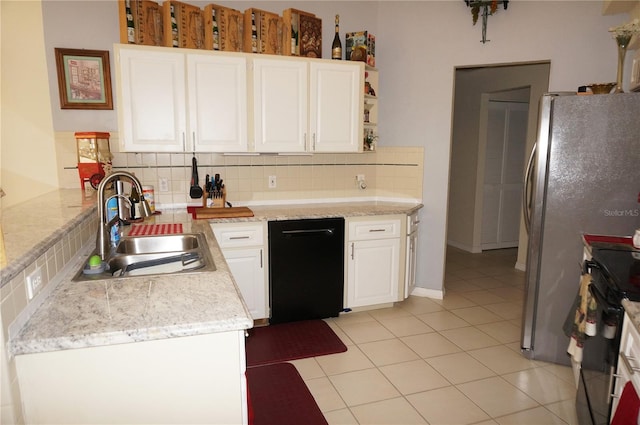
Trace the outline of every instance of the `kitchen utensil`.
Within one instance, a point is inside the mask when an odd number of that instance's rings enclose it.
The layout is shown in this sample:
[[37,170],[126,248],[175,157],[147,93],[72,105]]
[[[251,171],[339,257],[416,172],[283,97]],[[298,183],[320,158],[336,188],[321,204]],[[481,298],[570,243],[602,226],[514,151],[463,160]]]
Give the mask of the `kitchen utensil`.
[[192,162],[192,174],[190,192],[190,197],[193,199],[200,199],[203,195],[203,189],[199,186],[198,182],[197,159],[193,155]]

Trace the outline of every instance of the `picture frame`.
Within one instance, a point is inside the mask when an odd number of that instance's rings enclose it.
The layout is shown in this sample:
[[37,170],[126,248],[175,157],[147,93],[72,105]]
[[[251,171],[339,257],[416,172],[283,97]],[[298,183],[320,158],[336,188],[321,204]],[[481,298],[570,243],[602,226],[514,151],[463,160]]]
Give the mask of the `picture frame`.
[[109,55],[109,51],[60,48],[55,48],[56,63],[61,109],[68,109],[111,110],[113,105]]

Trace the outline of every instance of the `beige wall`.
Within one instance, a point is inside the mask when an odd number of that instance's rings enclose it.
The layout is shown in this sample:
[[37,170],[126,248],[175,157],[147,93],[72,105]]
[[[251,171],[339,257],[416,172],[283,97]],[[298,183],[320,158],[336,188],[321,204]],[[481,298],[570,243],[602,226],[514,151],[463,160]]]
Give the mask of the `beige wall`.
[[1,14],[1,41],[2,69],[0,109],[1,133],[1,161],[0,184],[7,196],[2,199],[2,206],[9,206],[58,188],[58,177],[56,168],[54,139],[45,53],[41,5],[40,1],[20,1],[4,0],[0,2]]

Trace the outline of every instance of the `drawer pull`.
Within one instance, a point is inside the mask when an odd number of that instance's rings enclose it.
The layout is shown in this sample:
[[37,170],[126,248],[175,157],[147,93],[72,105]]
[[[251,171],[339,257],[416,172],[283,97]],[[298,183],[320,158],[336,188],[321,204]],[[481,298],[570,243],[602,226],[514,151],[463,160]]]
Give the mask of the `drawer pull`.
[[369,232],[385,232],[385,229],[370,229]]
[[237,240],[244,239],[248,239],[251,237],[249,236],[233,236],[228,238],[231,240]]
[[640,368],[632,365],[631,362],[637,360],[633,357],[627,356],[624,352],[620,352],[620,356],[622,359],[626,367],[632,375],[636,372],[640,372]]

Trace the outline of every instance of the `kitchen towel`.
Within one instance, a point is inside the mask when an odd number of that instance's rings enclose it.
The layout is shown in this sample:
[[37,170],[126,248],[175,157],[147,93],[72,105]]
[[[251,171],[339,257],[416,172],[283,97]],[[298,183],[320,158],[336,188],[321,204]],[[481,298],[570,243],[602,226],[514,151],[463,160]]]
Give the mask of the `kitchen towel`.
[[571,323],[570,338],[570,342],[567,351],[573,358],[576,363],[581,363],[583,346],[587,337],[595,335],[597,312],[597,304],[595,299],[589,290],[592,278],[590,274],[584,273],[581,278],[579,289],[573,309],[569,312],[569,316],[566,321]]
[[612,425],[637,425],[640,408],[640,400],[634,387],[632,381],[628,381],[625,385],[611,424]]
[[153,224],[133,225],[127,236],[139,236],[156,235],[179,234],[183,233],[183,227],[181,223],[165,223],[161,224]]

